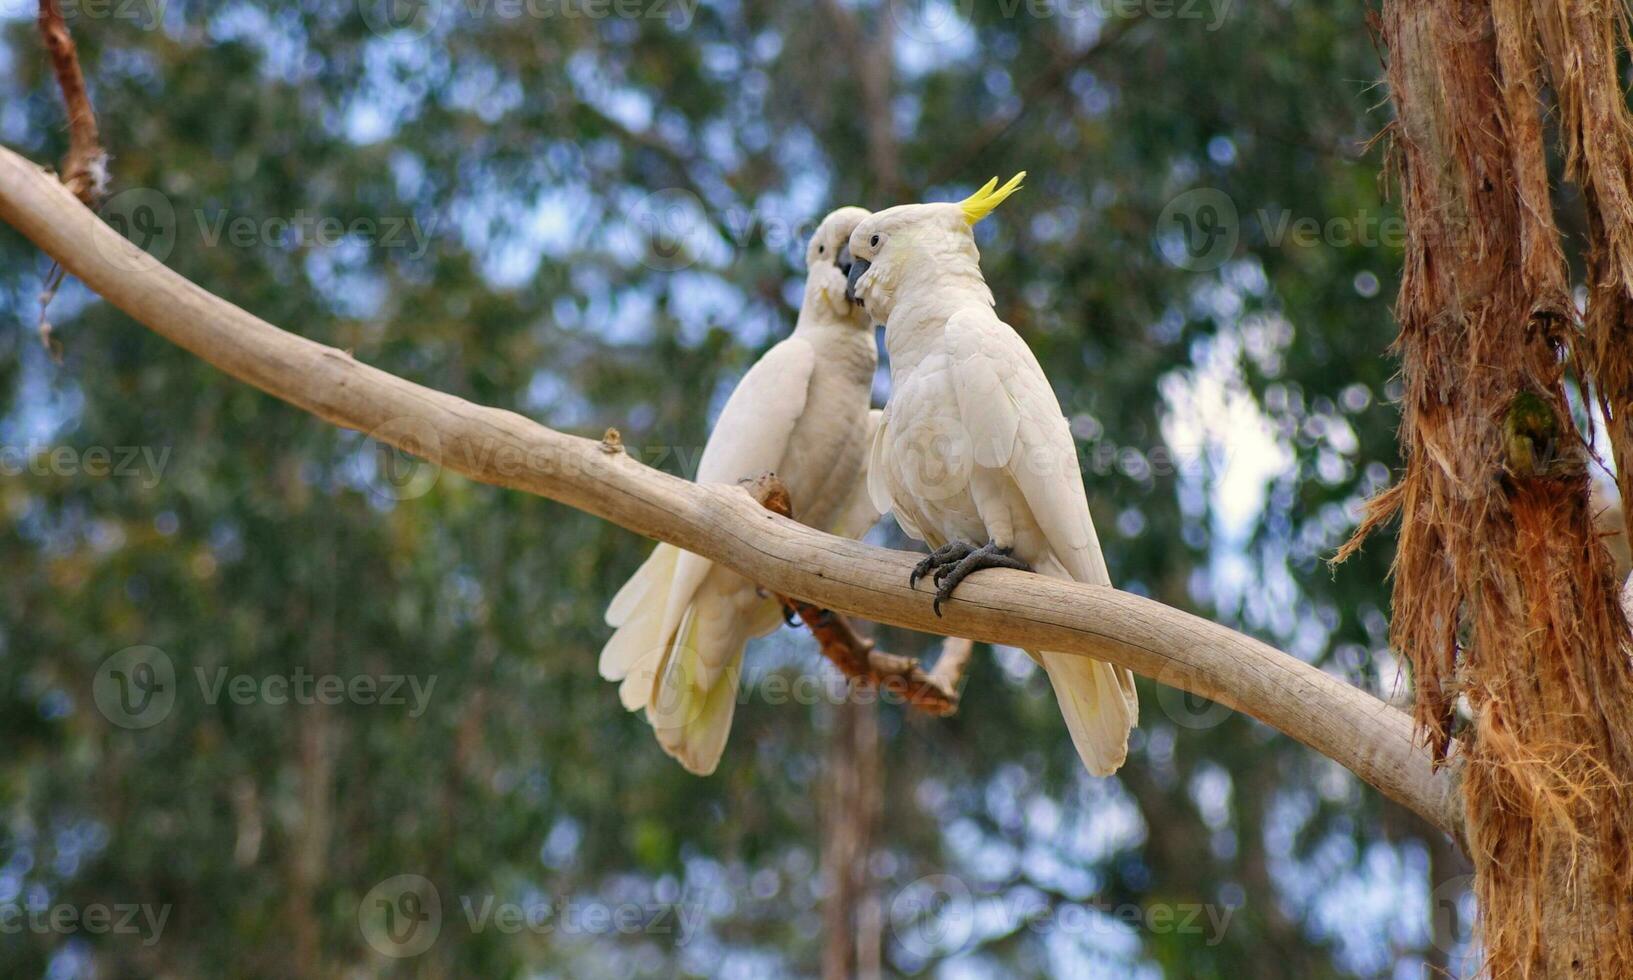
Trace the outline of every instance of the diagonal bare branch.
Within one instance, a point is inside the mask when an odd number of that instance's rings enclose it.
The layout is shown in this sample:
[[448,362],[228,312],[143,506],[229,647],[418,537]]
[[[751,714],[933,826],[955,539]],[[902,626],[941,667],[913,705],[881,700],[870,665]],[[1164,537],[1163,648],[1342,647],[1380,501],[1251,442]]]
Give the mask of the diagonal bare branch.
[[359,363],[347,353],[281,330],[165,268],[109,228],[45,171],[0,147],[0,217],[133,319],[229,374],[338,426],[354,429],[479,481],[547,497],[729,566],[769,590],[873,621],[941,635],[1097,657],[1247,713],[1329,757],[1442,830],[1461,838],[1454,767],[1436,768],[1414,739],[1410,718],[1382,701],[1258,640],[1163,604],[1123,592],[1006,570],[989,571],[968,581],[937,618],[927,595],[908,586],[908,575],[919,556],[831,536],[768,511],[739,486],[696,485],[634,461],[614,443],[566,435],[508,411],[480,406]]

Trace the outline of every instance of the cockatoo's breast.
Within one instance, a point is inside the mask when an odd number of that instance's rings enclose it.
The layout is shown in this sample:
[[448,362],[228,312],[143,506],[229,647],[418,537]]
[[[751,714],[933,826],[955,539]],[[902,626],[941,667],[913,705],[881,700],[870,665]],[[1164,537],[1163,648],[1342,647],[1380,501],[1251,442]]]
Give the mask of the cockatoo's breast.
[[942,351],[929,350],[920,355],[910,371],[893,370],[893,387],[887,423],[886,479],[896,511],[911,534],[916,529],[933,548],[953,540],[985,542],[987,534],[971,488],[975,465],[960,416],[948,355]]
[[869,398],[877,361],[872,333],[849,325],[830,328],[834,333],[819,340],[823,355],[814,366],[805,408],[792,433],[789,444],[777,472],[790,494],[796,519],[810,526],[830,531],[847,500],[863,476],[867,452]]

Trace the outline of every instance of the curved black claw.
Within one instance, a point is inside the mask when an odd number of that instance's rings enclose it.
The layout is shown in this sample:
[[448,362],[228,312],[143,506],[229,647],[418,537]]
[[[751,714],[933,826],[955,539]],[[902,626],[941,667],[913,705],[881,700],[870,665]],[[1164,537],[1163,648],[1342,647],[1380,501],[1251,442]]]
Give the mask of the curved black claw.
[[943,573],[943,569],[951,567],[977,550],[972,545],[961,542],[953,542],[933,551],[917,564],[910,576],[910,588],[915,588],[918,580],[933,571],[937,574],[935,581],[939,582]]
[[938,587],[933,604],[935,615],[941,616],[940,604],[951,598],[953,592],[966,577],[976,571],[992,568],[1004,568],[1031,571],[1031,567],[1025,562],[1012,556],[1010,549],[1000,548],[990,541],[986,546],[973,550],[950,567],[938,569],[935,577]]
[[785,625],[791,628],[797,628],[801,625],[801,621],[794,608],[791,604],[782,604],[781,609],[782,617]]

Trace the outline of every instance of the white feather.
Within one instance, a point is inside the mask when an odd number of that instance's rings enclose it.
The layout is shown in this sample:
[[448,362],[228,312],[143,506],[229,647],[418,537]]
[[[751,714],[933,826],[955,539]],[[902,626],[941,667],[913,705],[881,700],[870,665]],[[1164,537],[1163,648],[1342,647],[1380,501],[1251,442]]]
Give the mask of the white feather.
[[[892,259],[888,242],[874,258],[867,293],[870,309],[886,313],[886,344],[891,356],[892,394],[870,461],[869,488],[876,503],[888,503],[904,531],[934,547],[951,541],[1006,546],[1040,573],[1096,585],[1111,583],[1090,514],[1071,429],[1038,361],[1019,335],[996,316],[968,231],[927,204],[920,213],[907,206],[877,215],[853,233],[852,248],[869,241],[876,226],[915,245]],[[1121,765],[1139,707],[1129,671],[1087,658],[1047,651],[1035,655],[1049,674],[1075,747],[1092,774],[1106,775]],[[936,276],[895,264],[937,262]],[[960,444],[962,456],[937,449],[937,442]]]
[[[859,313],[843,300],[844,277],[832,261],[846,234],[832,224],[859,221],[859,208],[831,215],[817,234],[828,234],[826,258],[812,243],[805,301],[794,335],[775,346],[747,372],[723,407],[699,462],[698,482],[732,484],[772,470],[789,488],[796,518],[819,528],[873,523],[861,475],[869,446],[868,400],[877,359],[872,333]],[[748,641],[776,629],[781,619],[779,605],[738,574],[695,554],[661,544],[609,604],[606,621],[617,629],[601,653],[601,676],[620,681],[620,701],[631,710],[643,709],[662,747],[692,772],[706,774],[716,769],[731,727],[744,648]]]

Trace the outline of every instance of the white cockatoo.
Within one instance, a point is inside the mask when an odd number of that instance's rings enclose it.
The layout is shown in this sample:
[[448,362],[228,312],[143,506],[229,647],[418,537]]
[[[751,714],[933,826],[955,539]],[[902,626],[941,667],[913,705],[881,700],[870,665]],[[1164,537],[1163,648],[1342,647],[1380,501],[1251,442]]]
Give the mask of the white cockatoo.
[[[994,298],[981,273],[972,227],[1018,188],[1024,172],[999,189],[994,180],[964,202],[903,205],[880,212],[860,223],[851,235],[850,294],[884,330],[891,372],[891,393],[870,451],[868,485],[875,507],[892,512],[905,532],[935,549],[913,572],[911,583],[934,570],[936,613],[966,575],[986,567],[1016,568],[1095,585],[1111,584],[1090,514],[1072,434],[1051,386],[1027,344],[994,312]],[[1049,675],[1076,748],[1091,774],[1109,775],[1123,763],[1138,707],[1132,674],[1125,669],[1078,655],[1044,651],[1031,653]]]
[[[806,252],[807,280],[793,335],[775,345],[744,376],[724,406],[700,459],[697,480],[702,483],[737,483],[773,470],[789,490],[794,519],[816,528],[853,537],[863,534],[881,514],[871,508],[864,472],[870,438],[880,413],[868,407],[878,359],[872,321],[847,298],[848,237],[868,211],[850,206],[830,213],[816,230]],[[734,715],[742,654],[748,640],[774,631],[783,616],[778,602],[733,570],[662,543],[610,602],[605,621],[617,629],[600,654],[600,676],[621,683],[620,698],[628,710],[644,710],[662,747],[690,771],[704,776],[715,771]]]

